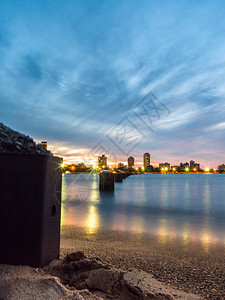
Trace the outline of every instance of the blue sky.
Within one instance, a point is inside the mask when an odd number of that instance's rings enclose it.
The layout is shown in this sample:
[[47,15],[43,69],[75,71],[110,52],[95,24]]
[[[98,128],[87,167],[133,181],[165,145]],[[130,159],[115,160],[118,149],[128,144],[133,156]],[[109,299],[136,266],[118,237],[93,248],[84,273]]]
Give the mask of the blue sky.
[[[55,154],[64,156],[66,161],[78,161],[87,156],[93,159],[96,154],[91,150],[100,142],[111,160],[125,161],[128,155],[134,156],[141,163],[143,152],[150,152],[153,164],[165,161],[176,163],[192,159],[201,162],[203,166],[215,167],[220,163],[224,163],[225,137],[225,40],[224,1],[119,1],[115,0],[101,1],[51,1],[9,1],[1,0],[0,5],[0,121],[16,130],[29,134],[38,141],[47,140],[50,148]],[[151,130],[134,113],[135,106],[151,91],[170,112],[162,111],[160,117],[154,119]],[[134,139],[126,150],[116,135],[117,130],[124,118],[130,120],[133,125],[126,125]],[[114,133],[115,143],[108,138],[109,134]],[[138,139],[139,133],[144,139]]]

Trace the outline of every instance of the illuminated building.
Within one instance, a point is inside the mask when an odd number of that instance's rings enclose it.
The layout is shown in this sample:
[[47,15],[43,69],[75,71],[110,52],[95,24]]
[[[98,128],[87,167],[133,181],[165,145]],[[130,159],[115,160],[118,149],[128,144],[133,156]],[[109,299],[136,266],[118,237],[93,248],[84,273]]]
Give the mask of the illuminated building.
[[182,161],[180,164],[179,171],[183,172],[187,170],[187,167],[189,171],[189,163],[187,162],[183,164]]
[[175,165],[173,166],[171,166],[171,170],[174,172],[177,172],[179,169],[179,167]]
[[191,171],[195,171],[193,172],[198,171],[199,171],[200,167],[200,164],[196,163],[194,162],[196,161],[191,160],[190,163],[190,167]]
[[98,157],[98,166],[102,168],[106,168],[107,166],[107,156],[103,155],[99,156]]
[[143,156],[143,164],[144,168],[146,168],[150,167],[150,154],[149,153],[145,153]]
[[47,141],[41,141],[40,145],[47,150]]
[[84,168],[85,166],[85,164],[83,163],[78,163],[78,167],[80,168]]
[[134,167],[134,157],[131,157],[131,155],[128,159],[128,167],[130,168]]
[[124,166],[124,164],[120,162],[119,164],[118,162],[118,168],[123,168]]
[[166,162],[164,163],[160,163],[159,165],[159,169],[162,170],[162,169],[166,171],[170,171],[170,163]]
[[69,171],[71,172],[75,172],[76,168],[75,164],[72,164],[68,166]]
[[218,170],[220,173],[225,172],[225,165],[223,164],[218,166]]

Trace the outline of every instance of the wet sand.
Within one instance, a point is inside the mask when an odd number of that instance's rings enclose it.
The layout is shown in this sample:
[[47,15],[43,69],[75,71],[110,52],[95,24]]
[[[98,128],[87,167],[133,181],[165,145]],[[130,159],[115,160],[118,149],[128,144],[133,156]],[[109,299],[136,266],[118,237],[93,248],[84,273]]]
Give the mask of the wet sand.
[[166,283],[171,286],[182,290],[202,295],[207,299],[225,299],[225,244],[211,244],[206,241],[202,243],[198,241],[191,241],[174,238],[164,238],[146,234],[107,230],[100,230],[96,231],[89,228],[80,228],[72,226],[63,226],[61,230],[61,257],[67,254],[78,250],[82,250],[89,256],[98,256],[104,261],[124,270],[137,269],[141,269],[150,273],[157,279]]

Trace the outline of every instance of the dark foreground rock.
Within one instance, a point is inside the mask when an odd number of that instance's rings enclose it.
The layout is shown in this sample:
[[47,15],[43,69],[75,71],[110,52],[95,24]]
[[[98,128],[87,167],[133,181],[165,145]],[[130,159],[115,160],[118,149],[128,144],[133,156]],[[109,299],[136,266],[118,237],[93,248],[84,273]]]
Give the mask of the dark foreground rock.
[[153,278],[152,275],[140,270],[136,270],[128,272],[123,272],[115,268],[108,264],[104,264],[99,258],[88,258],[80,251],[69,255],[63,260],[54,260],[45,270],[47,273],[58,277],[64,285],[75,288],[77,290],[89,290],[94,295],[102,299],[134,300],[139,299],[158,299],[162,300],[167,299],[186,299],[190,300],[195,299],[201,299],[199,296],[179,291],[169,287]]
[[55,260],[43,269],[37,269],[26,266],[16,266],[0,265],[0,299],[9,300],[16,300],[20,299],[27,300],[46,300],[57,300],[61,299],[74,300],[112,299],[123,300],[136,300],[140,299],[144,300],[151,299],[168,300],[179,299],[188,300],[201,299],[199,296],[182,292],[171,288],[151,277],[151,275],[143,271],[137,270],[129,272],[123,272],[114,268],[108,264],[104,264],[99,258],[86,258],[84,254],[80,251],[69,255],[63,260]]
[[50,151],[46,150],[43,146],[34,142],[32,138],[27,135],[17,132],[6,126],[2,123],[0,123],[0,153],[8,153],[29,154],[37,154],[52,155]]

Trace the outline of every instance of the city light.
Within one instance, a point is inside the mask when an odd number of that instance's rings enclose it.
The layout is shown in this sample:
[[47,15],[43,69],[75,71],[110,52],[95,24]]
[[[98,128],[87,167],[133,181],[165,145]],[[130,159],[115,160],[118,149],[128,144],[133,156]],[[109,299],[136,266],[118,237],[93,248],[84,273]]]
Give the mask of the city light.
[[65,166],[65,164],[63,163],[59,166],[62,168],[66,167]]
[[161,170],[164,171],[164,168],[162,166]]
[[168,167],[165,167],[165,171],[168,171]]
[[176,171],[176,168],[174,166],[172,170],[175,171]]
[[205,168],[205,172],[209,172],[209,168]]
[[194,168],[193,171],[196,171],[198,169]]
[[188,166],[187,168],[186,166],[185,171],[188,172],[189,170]]
[[93,169],[97,169],[99,167],[97,165],[93,165]]

